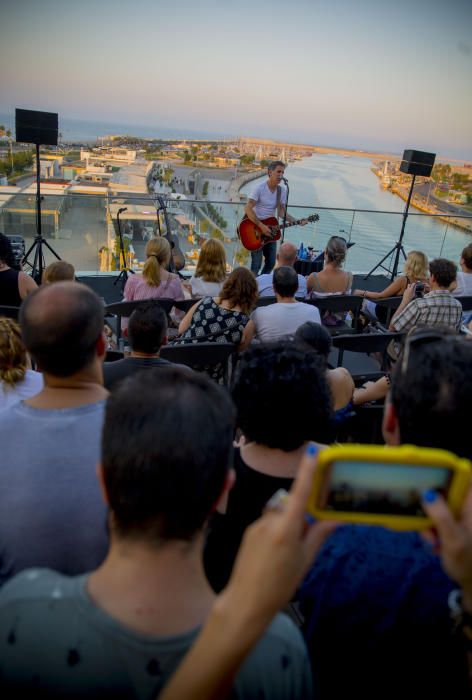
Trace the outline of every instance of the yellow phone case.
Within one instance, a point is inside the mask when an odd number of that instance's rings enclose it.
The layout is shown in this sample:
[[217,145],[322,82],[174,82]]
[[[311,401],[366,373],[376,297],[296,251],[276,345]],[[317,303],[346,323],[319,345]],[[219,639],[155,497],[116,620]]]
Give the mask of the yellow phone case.
[[472,462],[444,450],[406,445],[397,447],[348,444],[329,447],[319,452],[317,467],[308,504],[308,512],[317,519],[328,519],[352,523],[379,525],[398,530],[419,530],[431,527],[432,523],[428,517],[361,512],[354,512],[320,508],[320,501],[327,486],[330,465],[339,461],[379,464],[379,469],[385,464],[393,464],[445,468],[451,471],[451,480],[447,496],[448,505],[455,516],[459,515],[468,488],[472,477]]

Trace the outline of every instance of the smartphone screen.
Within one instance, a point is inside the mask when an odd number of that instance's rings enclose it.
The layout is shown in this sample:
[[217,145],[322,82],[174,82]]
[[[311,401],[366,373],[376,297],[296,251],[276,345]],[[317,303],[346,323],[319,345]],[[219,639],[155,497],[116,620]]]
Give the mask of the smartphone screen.
[[325,483],[320,495],[319,507],[324,510],[391,515],[426,517],[421,505],[421,494],[426,490],[433,489],[439,492],[446,498],[452,478],[452,471],[446,468],[388,463],[375,463],[352,461],[337,461],[332,464],[327,473]]

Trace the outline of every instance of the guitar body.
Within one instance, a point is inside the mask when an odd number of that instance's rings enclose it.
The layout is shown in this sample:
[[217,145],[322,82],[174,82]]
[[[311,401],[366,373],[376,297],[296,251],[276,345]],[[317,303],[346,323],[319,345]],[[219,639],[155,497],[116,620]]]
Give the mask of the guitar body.
[[271,234],[268,236],[264,235],[258,227],[246,216],[241,221],[237,229],[239,237],[243,246],[250,251],[254,251],[258,250],[268,243],[279,240],[281,236],[281,233],[277,219],[274,217],[270,217],[261,221],[265,224],[265,225],[271,227]]
[[[264,235],[259,228],[246,215],[241,221],[237,229],[238,235],[242,244],[247,250],[252,251],[258,250],[268,243],[281,239],[281,230],[278,221],[275,217],[268,217],[261,222],[270,228],[270,235]],[[286,224],[286,228],[297,225],[318,221],[319,217],[316,213],[303,219],[297,220]]]

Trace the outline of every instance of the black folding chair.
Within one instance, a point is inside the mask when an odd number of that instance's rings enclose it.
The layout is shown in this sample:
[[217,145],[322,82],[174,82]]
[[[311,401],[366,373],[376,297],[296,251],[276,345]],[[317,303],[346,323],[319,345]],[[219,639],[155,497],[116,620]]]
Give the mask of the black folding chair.
[[471,311],[472,309],[472,296],[460,296],[456,297],[460,302],[462,306],[463,311]]
[[[381,356],[380,369],[384,372],[387,368],[387,349],[391,341],[397,341],[401,340],[404,334],[392,332],[384,333],[370,333],[341,335],[333,337],[333,346],[338,349],[337,367],[343,366],[344,355],[345,351],[370,355],[378,352]],[[369,367],[366,371],[370,371]]]
[[267,296],[265,297],[259,297],[256,303],[257,308],[258,307],[264,307],[273,304],[277,302],[277,300],[275,296]]
[[105,362],[114,362],[120,360],[124,358],[124,353],[117,351],[111,350],[107,350],[106,353],[105,358]]
[[334,294],[326,297],[313,297],[305,302],[318,307],[323,323],[323,316],[326,311],[331,314],[340,313],[346,313],[350,312],[352,316],[351,325],[341,321],[335,325],[323,324],[333,336],[350,333],[356,334],[359,322],[359,317],[363,301],[363,297],[355,295],[340,295]]
[[0,308],[0,316],[10,318],[14,320],[18,320],[19,312],[20,307],[13,306],[1,305]]
[[384,325],[388,328],[390,324],[391,317],[396,310],[400,304],[402,300],[402,296],[395,296],[391,297],[387,297],[382,299],[374,300],[377,305],[381,307],[386,309],[386,317]]
[[[110,304],[105,307],[105,317],[115,316],[116,320],[115,324],[110,323],[110,319],[108,317],[106,321],[116,335],[117,345],[121,337],[121,318],[128,318],[136,308],[152,303],[162,308],[168,317],[172,309],[178,302],[172,299],[164,298],[160,299],[154,299],[130,301],[124,301]],[[116,324],[116,328],[112,326]]]
[[199,343],[171,344],[163,346],[160,351],[160,357],[174,363],[186,365],[197,371],[202,371],[211,374],[211,370],[221,368],[221,375],[224,385],[229,386],[230,362],[231,355],[236,352],[236,346],[232,343],[203,342]]

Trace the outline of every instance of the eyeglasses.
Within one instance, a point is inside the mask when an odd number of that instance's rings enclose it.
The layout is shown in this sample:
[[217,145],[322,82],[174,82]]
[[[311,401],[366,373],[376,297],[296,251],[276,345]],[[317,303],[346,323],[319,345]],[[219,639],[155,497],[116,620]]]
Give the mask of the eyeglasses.
[[458,335],[444,335],[438,331],[428,330],[423,332],[418,332],[417,334],[408,336],[405,342],[402,358],[400,374],[403,378],[407,372],[412,348],[417,348],[430,343],[441,341],[451,343],[464,343],[464,340]]

